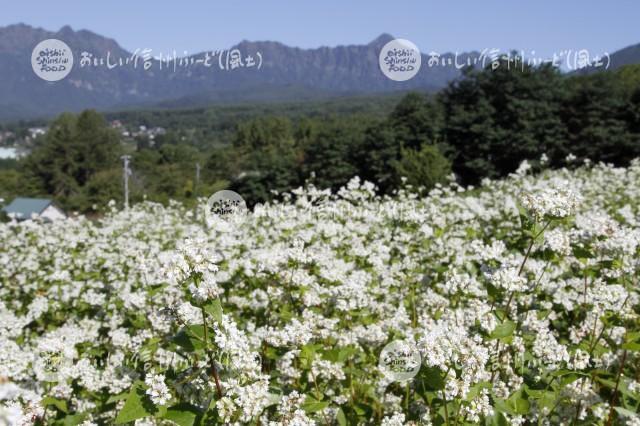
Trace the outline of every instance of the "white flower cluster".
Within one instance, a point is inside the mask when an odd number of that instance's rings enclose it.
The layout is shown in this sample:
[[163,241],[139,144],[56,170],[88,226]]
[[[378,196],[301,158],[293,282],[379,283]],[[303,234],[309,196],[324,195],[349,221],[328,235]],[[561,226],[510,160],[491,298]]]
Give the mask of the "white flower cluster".
[[527,280],[521,276],[520,276],[518,268],[508,266],[499,269],[492,274],[491,275],[491,282],[495,287],[503,289],[509,292],[522,292],[526,290]]
[[[465,398],[471,385],[490,378],[490,372],[486,369],[489,358],[489,350],[484,346],[478,336],[470,337],[467,330],[463,327],[441,321],[429,325],[424,336],[419,340],[418,344],[423,355],[423,363],[432,367],[437,367],[442,371],[449,371],[451,375],[447,376],[447,387],[451,397],[456,396]],[[453,368],[460,370],[459,378]]]
[[[574,170],[548,170],[538,173],[524,165],[518,173],[499,181],[485,180],[482,186],[471,191],[454,184],[440,185],[423,198],[402,189],[391,196],[377,196],[374,185],[355,179],[336,194],[310,186],[282,196],[283,201],[264,204],[238,222],[218,221],[209,227],[179,204],[140,203],[123,212],[115,210],[94,222],[80,216],[59,223],[15,222],[0,223],[0,424],[25,425],[81,422],[71,413],[82,413],[84,425],[111,424],[124,409],[127,394],[141,386],[158,411],[145,406],[129,411],[137,425],[165,425],[164,413],[188,407],[210,424],[289,426],[325,424],[363,424],[408,425],[450,424],[606,424],[611,413],[612,379],[621,374],[611,424],[633,423],[635,417],[617,407],[635,407],[639,401],[637,336],[639,316],[640,160],[621,170],[600,164]],[[419,371],[404,383],[380,373],[380,355],[387,343],[398,340],[414,343],[423,360],[403,364]],[[521,202],[541,224],[570,215],[576,220],[555,220],[534,242],[521,226],[515,194],[525,194]]]
[[532,193],[523,193],[520,200],[523,206],[527,209],[534,215],[541,218],[543,217],[562,218],[569,216],[573,214],[581,197],[570,189],[545,188]]
[[165,376],[161,374],[151,374],[145,378],[145,383],[148,387],[145,394],[149,395],[153,403],[160,406],[163,406],[167,404],[167,402],[171,400],[171,395],[169,389],[165,383]]

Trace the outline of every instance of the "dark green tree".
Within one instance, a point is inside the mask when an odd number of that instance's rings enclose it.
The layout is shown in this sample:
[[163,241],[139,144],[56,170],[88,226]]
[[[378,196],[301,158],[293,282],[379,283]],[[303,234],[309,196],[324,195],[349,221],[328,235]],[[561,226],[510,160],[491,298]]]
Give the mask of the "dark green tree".
[[224,167],[234,174],[228,178],[231,182],[231,189],[241,194],[249,204],[266,201],[272,198],[272,191],[284,192],[300,184],[301,178],[302,150],[294,138],[294,128],[292,123],[288,118],[268,116],[251,120],[238,126],[233,143],[233,151],[225,158],[232,162]]
[[440,142],[443,123],[443,116],[440,104],[433,101],[427,96],[420,93],[409,93],[401,100],[389,116],[388,125],[393,129],[396,141],[400,142],[404,148],[415,149],[420,149],[423,144],[436,144]]
[[401,152],[401,158],[394,164],[397,175],[406,178],[406,183],[417,189],[422,187],[427,191],[431,189],[438,183],[445,183],[448,177],[452,172],[451,163],[440,151],[436,145],[424,145],[418,150],[407,148],[403,148]]
[[87,110],[76,116],[66,112],[52,122],[45,137],[21,166],[26,179],[26,186],[32,188],[29,192],[41,195],[52,195],[65,208],[84,211],[90,208],[85,192],[87,182],[97,173],[117,166],[120,153],[122,149],[118,135],[108,127],[101,115],[94,111]]
[[443,119],[441,106],[433,99],[419,93],[410,93],[403,98],[385,121],[375,124],[366,130],[361,150],[362,160],[359,167],[360,175],[366,179],[378,184],[383,192],[388,192],[400,185],[400,176],[395,165],[401,158],[403,149],[418,151],[425,145],[436,145],[440,143],[443,123]]
[[627,102],[616,74],[603,72],[587,76],[580,76],[569,79],[567,83],[570,93],[569,98],[563,107],[561,114],[567,128],[567,141],[563,154],[570,152],[575,155],[581,160],[587,158],[596,161],[601,161],[619,164],[625,164],[639,153],[632,134],[633,118],[628,116],[633,110],[633,100]]
[[549,65],[535,66],[516,64],[504,57],[496,69],[489,68],[479,71],[470,68],[465,71],[463,78],[451,83],[440,97],[444,107],[444,136],[453,153],[454,170],[465,183],[477,182],[483,177],[499,177],[514,171],[522,160],[539,158],[543,152],[557,160],[556,148],[566,140],[566,130],[559,113],[566,97],[562,76],[557,69]]
[[330,188],[335,190],[344,185],[352,178],[358,174],[358,162],[362,157],[361,149],[364,138],[364,132],[369,121],[364,116],[357,119],[332,119],[317,125],[315,129],[315,133],[306,144],[304,156],[304,177],[315,175],[314,184],[321,188]]

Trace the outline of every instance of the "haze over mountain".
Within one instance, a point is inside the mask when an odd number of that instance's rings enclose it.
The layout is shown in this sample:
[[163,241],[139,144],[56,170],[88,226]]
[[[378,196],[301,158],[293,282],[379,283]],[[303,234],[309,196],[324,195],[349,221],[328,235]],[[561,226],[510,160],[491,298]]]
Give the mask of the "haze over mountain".
[[[381,72],[378,65],[378,55],[383,45],[394,37],[385,33],[366,45],[348,45],[307,49],[292,47],[273,41],[243,41],[221,53],[237,48],[245,59],[250,54],[256,62],[256,66],[226,70],[220,69],[217,56],[212,58],[212,66],[208,67],[198,64],[173,69],[173,64],[161,70],[157,61],[147,70],[143,70],[141,57],[136,69],[130,64],[109,69],[105,66],[80,66],[81,52],[90,52],[94,57],[106,60],[108,52],[112,64],[121,59],[132,58],[133,53],[122,48],[115,40],[106,38],[87,30],[75,31],[67,25],[56,32],[20,24],[0,28],[0,121],[51,116],[64,111],[76,111],[86,108],[105,110],[136,108],[179,108],[248,101],[302,100],[341,96],[405,91],[415,89],[431,91],[438,90],[460,75],[460,69],[455,64],[428,66],[429,55],[422,54],[422,67],[415,77],[403,83],[388,79]],[[70,46],[74,55],[74,66],[68,77],[56,82],[47,82],[36,76],[31,67],[31,52],[39,42],[49,38],[60,39]],[[640,62],[640,44],[621,51],[625,63]],[[464,63],[470,57],[478,57],[478,52],[458,55],[458,63]],[[205,52],[189,56],[190,60],[204,60]],[[454,58],[449,52],[440,58],[447,63]],[[258,52],[262,57],[261,69],[257,69]],[[153,56],[168,53],[152,51]]]
[[[609,69],[615,70],[626,65],[636,64],[640,63],[640,43],[634,45],[628,46],[615,52],[611,54],[610,59]],[[593,72],[593,68],[589,69]]]
[[[412,89],[437,90],[461,73],[455,66],[426,66],[428,55],[423,55],[423,66],[414,78],[405,82],[392,81],[382,74],[378,65],[378,55],[381,47],[394,37],[385,33],[366,45],[350,45],[312,49],[295,48],[271,41],[243,41],[229,49],[238,48],[244,59],[248,54],[253,56],[257,66],[225,70],[220,69],[217,56],[213,58],[213,65],[209,68],[199,64],[173,69],[173,65],[160,70],[158,61],[148,70],[143,70],[141,58],[136,69],[130,64],[109,69],[105,66],[79,66],[81,52],[89,52],[96,58],[106,58],[109,51],[112,64],[120,58],[131,58],[132,54],[121,47],[116,41],[85,30],[75,31],[68,25],[55,32],[20,24],[0,28],[0,119],[4,120],[48,116],[65,111],[76,111],[84,108],[117,109],[136,107],[185,107],[244,101],[298,100],[346,95],[401,91]],[[74,53],[74,66],[69,75],[58,82],[46,82],[35,75],[30,63],[32,50],[39,42],[49,38],[57,38],[68,44]],[[257,69],[258,52],[262,55],[261,69]],[[195,60],[205,58],[203,53],[190,56]],[[466,60],[467,55],[459,55],[459,61]],[[152,52],[153,57],[162,52]]]

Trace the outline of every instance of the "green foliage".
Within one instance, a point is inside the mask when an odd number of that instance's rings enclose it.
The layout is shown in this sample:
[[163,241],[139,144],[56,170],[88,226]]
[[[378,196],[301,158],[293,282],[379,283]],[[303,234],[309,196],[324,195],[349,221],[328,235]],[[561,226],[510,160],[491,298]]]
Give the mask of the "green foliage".
[[18,194],[23,187],[22,176],[17,170],[10,170],[0,170],[0,198],[4,199],[6,203],[10,202],[11,198],[14,194]]
[[224,146],[234,140],[236,129],[239,123],[246,123],[265,116],[276,116],[286,118],[295,124],[309,119],[319,122],[332,117],[349,117],[357,115],[380,119],[385,118],[403,96],[398,94],[341,98],[323,101],[305,102],[289,102],[220,106],[213,106],[206,108],[163,110],[149,110],[127,111],[105,114],[108,120],[120,120],[130,130],[135,130],[140,125],[150,127],[165,127],[167,134],[156,137],[156,146],[166,143],[174,144],[182,142],[188,143],[203,151],[207,151]]
[[208,304],[204,306],[205,311],[210,314],[217,323],[222,323],[223,317],[223,312],[220,300],[221,299],[217,298],[208,303]]
[[563,105],[561,116],[566,126],[567,132],[567,138],[562,154],[571,152],[580,159],[586,158],[619,164],[625,164],[635,156],[640,155],[640,148],[637,143],[638,135],[630,131],[629,124],[633,124],[633,117],[627,116],[634,111],[625,99],[625,95],[620,88],[616,74],[610,73],[598,73],[593,75],[576,77],[568,80],[567,84],[570,90],[570,95],[567,102]]
[[[129,131],[142,125],[167,129],[153,138],[144,135],[122,140],[95,111],[61,115],[54,120],[46,137],[36,140],[33,152],[24,160],[0,161],[0,196],[8,201],[14,196],[52,196],[63,208],[89,212],[94,205],[101,210],[110,199],[122,200],[122,166],[118,156],[125,153],[131,154],[130,198],[133,203],[146,199],[166,203],[175,198],[193,207],[198,197],[206,197],[220,189],[232,189],[240,193],[250,206],[270,200],[277,194],[302,185],[309,179],[320,188],[338,189],[356,175],[376,184],[381,193],[390,193],[401,186],[403,177],[414,187],[431,188],[453,172],[462,184],[476,184],[485,177],[496,178],[512,173],[523,160],[533,160],[534,170],[539,170],[535,160],[546,153],[552,166],[565,166],[567,156],[625,165],[640,154],[640,66],[628,65],[615,71],[586,75],[575,74],[563,75],[552,66],[508,65],[504,57],[497,69],[469,69],[438,95],[412,94],[344,99],[312,103],[287,103],[267,105],[243,105],[185,110],[132,111],[107,114],[109,120],[120,119]],[[196,162],[202,166],[199,182],[196,178]],[[13,126],[12,131],[21,135],[27,130]]]
[[146,148],[140,149],[133,153],[131,165],[133,172],[130,181],[131,192],[133,201],[140,201],[144,197],[149,200],[167,203],[170,199],[176,199],[193,202],[197,196],[209,195],[200,190],[204,188],[196,188],[196,162],[204,163],[202,157],[196,148],[185,143],[175,144],[163,144],[156,148]]
[[443,112],[440,104],[432,101],[426,96],[419,93],[409,93],[403,98],[389,116],[389,125],[394,131],[396,140],[401,143],[404,147],[412,149],[417,149],[426,144],[434,144],[439,142],[443,124]]
[[558,70],[550,66],[533,67],[526,64],[523,70],[507,66],[505,58],[496,70],[487,69],[480,72],[470,69],[466,71],[464,79],[452,83],[443,93],[441,98],[445,111],[444,139],[452,147],[454,170],[465,182],[476,182],[483,177],[499,177],[514,171],[522,160],[539,158],[542,153],[554,154],[566,141],[565,130],[560,113],[562,105],[566,98],[565,84]]
[[134,421],[148,416],[152,416],[157,409],[145,394],[144,384],[138,381],[131,389],[128,395],[124,406],[115,419],[115,424],[122,424]]
[[291,121],[282,117],[273,116],[258,118],[238,125],[233,143],[237,147],[244,151],[249,151],[261,149],[268,146],[275,146],[284,148],[293,145],[292,126]]
[[200,415],[200,413],[197,408],[189,404],[182,403],[168,409],[166,413],[162,418],[173,421],[180,426],[190,426],[195,425]]
[[87,205],[92,209],[94,205],[98,208],[105,205],[111,200],[120,200],[122,197],[122,170],[115,168],[111,168],[104,170],[98,171],[90,177],[85,186],[84,190]]
[[627,65],[620,68],[615,71],[614,79],[622,94],[629,96],[640,89],[640,64],[634,64],[632,65]]
[[102,188],[89,183],[98,173],[117,167],[119,156],[122,149],[117,134],[107,126],[103,117],[95,111],[87,110],[77,116],[67,113],[63,114],[52,123],[46,136],[21,166],[26,180],[33,188],[30,192],[53,195],[66,208],[85,210],[88,206],[87,191],[91,187],[91,198],[96,199],[103,199]]
[[419,150],[409,149],[401,149],[401,159],[394,164],[395,171],[398,175],[407,178],[406,183],[411,185],[415,188],[423,187],[428,190],[432,188],[438,183],[444,183],[451,172],[451,163],[440,151],[437,146],[429,145],[423,145]]
[[502,323],[496,326],[488,338],[493,339],[500,339],[505,338],[511,336],[516,328],[516,324],[513,321],[507,320]]
[[330,188],[335,190],[344,185],[354,176],[358,174],[358,166],[361,147],[364,140],[364,132],[369,121],[366,117],[360,117],[356,120],[346,119],[332,119],[320,125],[316,125],[312,132],[306,134],[307,139],[304,143],[304,176],[315,175],[314,184],[322,188]]
[[[371,127],[366,132],[362,153],[366,157],[360,168],[360,175],[367,179],[377,183],[385,193],[398,187],[403,173],[408,171],[419,179],[423,174],[415,170],[415,165],[410,165],[408,158],[412,153],[405,148],[419,153],[424,145],[432,145],[438,143],[442,126],[442,109],[433,100],[419,93],[410,93],[398,104],[387,120]],[[396,166],[400,160],[408,170]],[[423,155],[427,157],[432,157],[425,151]],[[425,170],[427,166],[418,168]]]

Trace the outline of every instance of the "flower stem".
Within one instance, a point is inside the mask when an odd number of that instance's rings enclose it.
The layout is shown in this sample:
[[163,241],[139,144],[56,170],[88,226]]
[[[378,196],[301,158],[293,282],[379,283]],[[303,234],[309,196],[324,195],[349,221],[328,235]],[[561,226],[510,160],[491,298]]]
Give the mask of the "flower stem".
[[448,409],[447,405],[447,401],[446,396],[444,390],[441,390],[442,396],[444,403],[445,420],[445,424],[448,426],[450,424],[449,421]]
[[215,363],[213,355],[209,349],[208,332],[207,328],[206,313],[204,309],[205,308],[201,308],[202,317],[203,321],[204,339],[205,351],[207,353],[211,367],[211,371],[213,375],[216,387],[218,399],[222,397],[222,390],[217,369]]
[[610,426],[612,424],[614,412],[614,406],[616,402],[616,399],[621,376],[624,368],[627,356],[627,350],[625,349],[623,353],[621,361],[619,370],[617,375],[616,384],[611,397],[610,403],[610,407],[609,416],[606,423],[606,426]]

